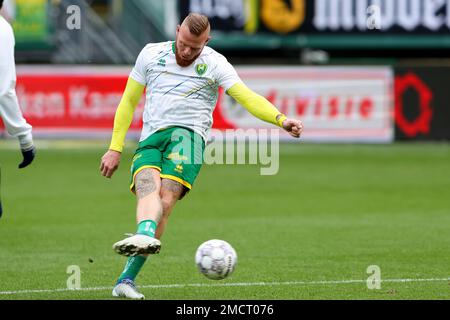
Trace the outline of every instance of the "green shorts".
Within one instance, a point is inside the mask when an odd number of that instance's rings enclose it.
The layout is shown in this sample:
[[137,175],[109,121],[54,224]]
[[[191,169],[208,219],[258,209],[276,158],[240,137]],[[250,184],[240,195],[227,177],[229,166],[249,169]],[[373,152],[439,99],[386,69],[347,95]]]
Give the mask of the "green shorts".
[[138,147],[134,155],[131,167],[131,183],[130,190],[134,193],[135,176],[142,170],[146,168],[153,168],[160,171],[160,177],[173,180],[179,182],[187,188],[191,189],[203,163],[203,153],[205,146],[203,138],[192,130],[180,127],[169,127],[158,131],[152,134],[143,141],[139,142]]

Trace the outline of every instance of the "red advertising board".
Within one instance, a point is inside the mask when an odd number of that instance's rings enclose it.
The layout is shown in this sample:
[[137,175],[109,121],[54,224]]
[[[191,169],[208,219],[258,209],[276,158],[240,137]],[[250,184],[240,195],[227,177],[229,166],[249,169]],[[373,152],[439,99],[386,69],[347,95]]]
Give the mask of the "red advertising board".
[[[82,69],[75,73],[68,69],[48,69],[40,71],[25,68],[18,69],[16,91],[24,116],[33,127],[33,131],[36,136],[43,135],[56,135],[63,134],[87,136],[93,134],[110,132],[113,125],[114,115],[121,98],[127,79],[127,70],[118,70],[114,72],[107,72]],[[144,97],[143,96],[130,130],[138,132],[141,126],[140,117],[144,104]]]

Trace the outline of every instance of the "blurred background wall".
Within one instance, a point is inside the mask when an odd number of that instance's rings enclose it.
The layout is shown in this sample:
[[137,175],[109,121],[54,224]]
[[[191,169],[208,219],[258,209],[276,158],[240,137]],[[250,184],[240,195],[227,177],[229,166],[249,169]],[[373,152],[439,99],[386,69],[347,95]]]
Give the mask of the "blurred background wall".
[[[147,43],[174,40],[176,26],[191,10],[209,16],[212,26],[212,38],[209,45],[226,56],[237,68],[242,78],[286,113],[304,120],[306,125],[305,139],[311,141],[390,142],[396,140],[450,140],[449,78],[450,28],[450,1],[444,0],[132,0],[6,0],[2,14],[12,23],[16,37],[16,60],[18,64],[18,93],[24,113],[40,135],[54,137],[77,133],[82,135],[86,128],[103,133],[111,128],[113,115],[129,71],[139,52]],[[222,93],[215,114],[215,127],[220,129],[245,127],[251,119]],[[139,115],[131,130],[139,130]],[[265,127],[258,122],[249,125]]]

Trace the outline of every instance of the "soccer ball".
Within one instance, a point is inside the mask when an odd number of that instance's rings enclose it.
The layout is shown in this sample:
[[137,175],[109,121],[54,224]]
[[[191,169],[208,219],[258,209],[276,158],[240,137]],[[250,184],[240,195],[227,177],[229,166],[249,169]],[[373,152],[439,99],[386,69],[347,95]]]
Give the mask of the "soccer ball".
[[196,263],[200,272],[208,278],[215,280],[220,280],[226,278],[234,271],[237,261],[237,254],[233,247],[225,241],[214,239],[213,240],[209,240],[201,244],[196,251],[195,260]]

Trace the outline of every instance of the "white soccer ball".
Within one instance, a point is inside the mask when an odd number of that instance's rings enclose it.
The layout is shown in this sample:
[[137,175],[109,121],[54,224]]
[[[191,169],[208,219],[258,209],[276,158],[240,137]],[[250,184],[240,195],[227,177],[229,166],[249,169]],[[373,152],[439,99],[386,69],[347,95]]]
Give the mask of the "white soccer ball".
[[223,240],[213,239],[214,240],[209,240],[201,244],[198,248],[196,252],[195,260],[198,267],[199,271],[209,279],[218,280],[226,278],[234,271],[237,261],[237,255],[235,250],[230,244]]

